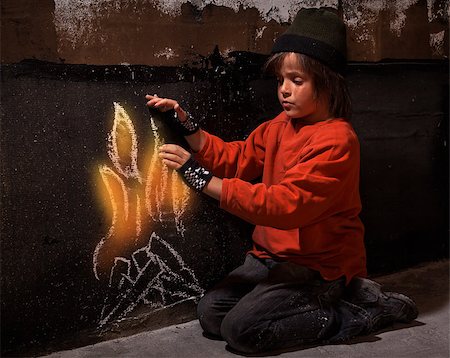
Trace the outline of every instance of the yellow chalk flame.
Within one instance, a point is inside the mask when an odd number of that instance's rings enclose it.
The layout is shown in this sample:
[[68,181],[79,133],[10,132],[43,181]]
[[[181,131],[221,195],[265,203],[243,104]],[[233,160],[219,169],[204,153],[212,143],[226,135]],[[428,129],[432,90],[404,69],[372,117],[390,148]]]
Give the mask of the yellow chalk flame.
[[111,160],[118,172],[127,178],[141,179],[137,165],[137,137],[132,120],[121,105],[114,102],[114,119],[113,128],[108,137],[109,143],[108,147],[109,147],[108,153]]
[[108,136],[108,153],[113,166],[99,165],[96,177],[98,193],[101,203],[111,221],[109,230],[96,247],[93,259],[95,276],[99,279],[99,270],[103,271],[112,267],[114,258],[141,237],[148,237],[151,224],[166,221],[170,218],[174,221],[176,231],[183,237],[185,229],[181,218],[187,207],[190,195],[190,190],[175,171],[169,171],[159,158],[158,151],[163,142],[153,119],[151,117],[151,126],[153,137],[153,143],[148,146],[149,150],[145,151],[148,157],[144,162],[144,176],[138,168],[137,135],[132,121],[125,109],[118,103],[114,103],[114,121],[112,129]]

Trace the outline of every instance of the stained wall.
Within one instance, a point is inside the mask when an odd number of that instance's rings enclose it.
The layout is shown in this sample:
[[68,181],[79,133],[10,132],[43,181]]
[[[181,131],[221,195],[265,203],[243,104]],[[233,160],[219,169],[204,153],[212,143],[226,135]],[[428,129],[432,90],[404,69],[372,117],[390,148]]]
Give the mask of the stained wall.
[[362,144],[361,190],[370,275],[377,275],[448,256],[448,1],[282,1],[214,1],[173,1],[2,0],[1,122],[1,296],[2,354],[26,355],[67,348],[195,318],[195,302],[203,292],[241,262],[250,243],[251,226],[221,211],[215,202],[190,191],[155,159],[156,148],[164,141],[176,141],[157,116],[151,117],[145,106],[145,93],[156,93],[177,99],[200,120],[202,127],[230,141],[245,138],[255,126],[279,113],[273,80],[262,75],[261,68],[275,37],[285,28],[299,6],[326,5],[337,9],[348,25],[349,56],[351,61],[347,77],[354,104],[353,124]]
[[363,1],[347,0],[340,1],[334,0],[303,1],[231,0],[210,1],[162,0],[53,0],[7,0],[2,2],[2,62],[11,63],[30,58],[66,63],[113,64],[177,65],[200,62],[217,46],[223,55],[233,51],[247,51],[264,54],[270,51],[273,41],[286,27],[300,7],[315,7],[326,6],[338,10],[348,27],[349,58],[353,61],[378,61],[382,59],[437,59],[448,58],[448,26],[449,6],[447,0],[367,0]]

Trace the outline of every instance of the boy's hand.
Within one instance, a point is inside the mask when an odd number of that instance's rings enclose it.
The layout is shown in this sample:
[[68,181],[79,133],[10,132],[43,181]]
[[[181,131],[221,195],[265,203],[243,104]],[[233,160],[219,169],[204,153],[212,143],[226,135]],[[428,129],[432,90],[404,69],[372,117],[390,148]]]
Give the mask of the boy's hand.
[[177,170],[181,168],[183,164],[184,164],[191,158],[191,154],[183,148],[177,145],[173,144],[164,144],[159,149],[159,155],[165,165],[172,169]]
[[213,178],[212,173],[207,169],[201,166],[195,159],[191,157],[191,154],[179,146],[172,144],[167,144],[160,147],[160,154],[159,154],[163,161],[169,168],[177,170],[187,184],[192,188],[201,193],[203,190]]
[[191,117],[183,110],[175,100],[164,98],[160,98],[157,96],[146,95],[146,99],[148,99],[147,105],[150,108],[156,108],[162,112],[166,112],[165,116],[168,123],[173,129],[179,133],[184,136],[188,136],[194,134],[199,130],[199,126],[197,122],[193,121]]
[[146,95],[146,99],[148,100],[147,105],[148,107],[152,107],[157,109],[162,112],[166,112],[172,110],[172,108],[176,112],[178,117],[181,122],[185,122],[187,119],[187,114],[181,107],[178,102],[172,99],[165,98],[161,98],[156,95]]
[[[172,99],[165,98],[161,98],[156,95],[146,95],[146,99],[148,100],[147,105],[150,108],[156,109],[162,112],[168,112],[166,118],[168,121],[168,125],[172,127],[176,132],[184,136],[192,150],[196,152],[200,151],[204,146],[206,139],[197,122],[188,116],[187,112],[182,109],[178,102]],[[169,111],[173,111],[172,115]]]

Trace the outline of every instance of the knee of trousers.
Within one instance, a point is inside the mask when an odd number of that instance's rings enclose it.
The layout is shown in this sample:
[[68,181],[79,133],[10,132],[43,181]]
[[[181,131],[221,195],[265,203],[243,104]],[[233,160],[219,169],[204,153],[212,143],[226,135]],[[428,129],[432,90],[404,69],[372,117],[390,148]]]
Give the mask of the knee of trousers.
[[245,317],[241,317],[241,319],[230,313],[225,316],[222,322],[220,329],[221,336],[228,344],[234,350],[244,353],[257,353],[261,350],[259,342],[260,343],[263,330],[258,334],[258,330],[250,324],[245,322]]
[[225,318],[222,323],[220,331],[222,337],[228,344],[232,348],[240,352],[247,353],[253,353],[252,349],[249,345],[249,340],[245,338],[242,331],[240,326],[235,322]]
[[200,324],[204,332],[216,336],[220,336],[220,328],[222,319],[221,318],[218,311],[213,308],[213,300],[206,294],[199,302],[197,306],[197,316]]
[[316,309],[296,316],[286,317],[278,321],[264,320],[260,320],[252,322],[247,321],[245,317],[237,317],[232,314],[228,314],[222,322],[220,333],[223,339],[228,343],[231,348],[242,353],[253,354],[280,348],[286,348],[300,344],[309,344],[321,342],[335,333],[337,323],[335,313],[331,310]]

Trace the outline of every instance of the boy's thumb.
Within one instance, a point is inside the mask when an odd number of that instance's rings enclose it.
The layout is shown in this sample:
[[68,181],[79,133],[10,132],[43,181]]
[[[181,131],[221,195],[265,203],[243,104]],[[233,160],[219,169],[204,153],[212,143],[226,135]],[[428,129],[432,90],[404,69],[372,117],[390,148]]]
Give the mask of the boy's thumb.
[[178,103],[174,106],[174,110],[176,111],[177,115],[181,122],[185,122],[187,119],[187,113],[182,109]]

